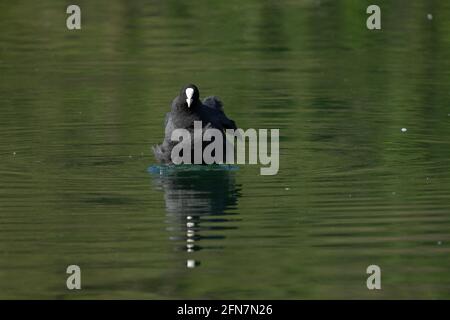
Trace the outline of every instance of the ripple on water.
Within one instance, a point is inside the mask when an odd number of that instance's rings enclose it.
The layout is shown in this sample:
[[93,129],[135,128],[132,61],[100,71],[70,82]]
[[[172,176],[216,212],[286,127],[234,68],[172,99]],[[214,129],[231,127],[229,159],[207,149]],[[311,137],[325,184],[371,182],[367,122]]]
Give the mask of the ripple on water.
[[183,164],[181,165],[152,165],[147,168],[147,171],[152,174],[169,174],[177,172],[210,171],[234,171],[239,170],[239,166],[235,165],[222,164],[204,165],[189,165]]

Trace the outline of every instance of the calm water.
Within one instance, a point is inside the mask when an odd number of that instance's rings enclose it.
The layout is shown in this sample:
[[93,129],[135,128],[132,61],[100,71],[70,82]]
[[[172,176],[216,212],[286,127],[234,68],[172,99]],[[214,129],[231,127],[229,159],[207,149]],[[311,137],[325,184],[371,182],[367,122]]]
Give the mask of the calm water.
[[[0,13],[0,298],[299,298],[450,298],[450,3],[446,1],[377,1],[382,8],[382,31],[370,32],[365,27],[367,1],[207,1],[77,1],[82,10],[82,31],[68,31],[65,26],[65,3],[50,1],[1,2]],[[170,102],[184,83],[197,83],[202,95],[218,94],[224,101],[227,112],[242,128],[280,128],[280,170],[277,176],[259,176],[259,166],[242,166],[237,170],[181,170],[158,176],[146,170],[155,163],[150,147],[163,139],[163,118]],[[373,263],[382,268],[382,291],[366,290],[366,268]],[[82,269],[82,291],[66,290],[66,268],[73,263]]]

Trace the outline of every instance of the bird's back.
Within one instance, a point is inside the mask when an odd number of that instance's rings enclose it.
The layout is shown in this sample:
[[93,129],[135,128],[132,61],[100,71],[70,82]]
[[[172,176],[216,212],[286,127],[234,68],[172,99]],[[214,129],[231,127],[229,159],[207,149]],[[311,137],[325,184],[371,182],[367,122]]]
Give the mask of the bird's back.
[[201,117],[203,121],[207,123],[211,123],[211,126],[222,131],[226,129],[237,129],[237,128],[233,120],[229,119],[224,112],[223,104],[220,99],[214,96],[205,98],[203,102],[203,108],[201,112]]
[[223,108],[223,104],[218,97],[214,96],[210,96],[206,98],[205,98],[203,102],[204,105],[212,109],[224,112]]

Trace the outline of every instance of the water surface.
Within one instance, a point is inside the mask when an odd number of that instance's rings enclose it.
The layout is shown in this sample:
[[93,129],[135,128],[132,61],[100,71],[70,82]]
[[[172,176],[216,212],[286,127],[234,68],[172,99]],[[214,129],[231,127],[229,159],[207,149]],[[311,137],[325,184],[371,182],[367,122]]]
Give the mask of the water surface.
[[[374,32],[365,28],[367,1],[193,1],[78,1],[82,9],[82,31],[67,31],[64,2],[47,0],[0,3],[0,298],[159,298],[272,298],[276,299],[373,298],[450,298],[450,22],[449,1],[378,1],[382,9],[382,30]],[[258,166],[240,166],[239,170],[185,171],[156,175],[146,169],[155,164],[150,147],[162,140],[164,116],[183,83],[197,83],[203,96],[214,94],[222,97],[228,115],[243,128],[280,128],[280,170],[277,176],[260,176]],[[66,267],[75,263],[82,269],[82,291],[66,290]],[[366,290],[366,268],[373,263],[382,268],[382,291]]]

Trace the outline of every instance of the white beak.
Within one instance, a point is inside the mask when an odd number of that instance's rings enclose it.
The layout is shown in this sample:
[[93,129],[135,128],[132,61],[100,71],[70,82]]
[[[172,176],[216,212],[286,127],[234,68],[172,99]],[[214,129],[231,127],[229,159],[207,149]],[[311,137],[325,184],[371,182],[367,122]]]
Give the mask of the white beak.
[[186,100],[188,107],[190,107],[192,103],[192,98],[194,91],[194,89],[192,88],[187,88],[186,91],[186,95],[187,99]]

